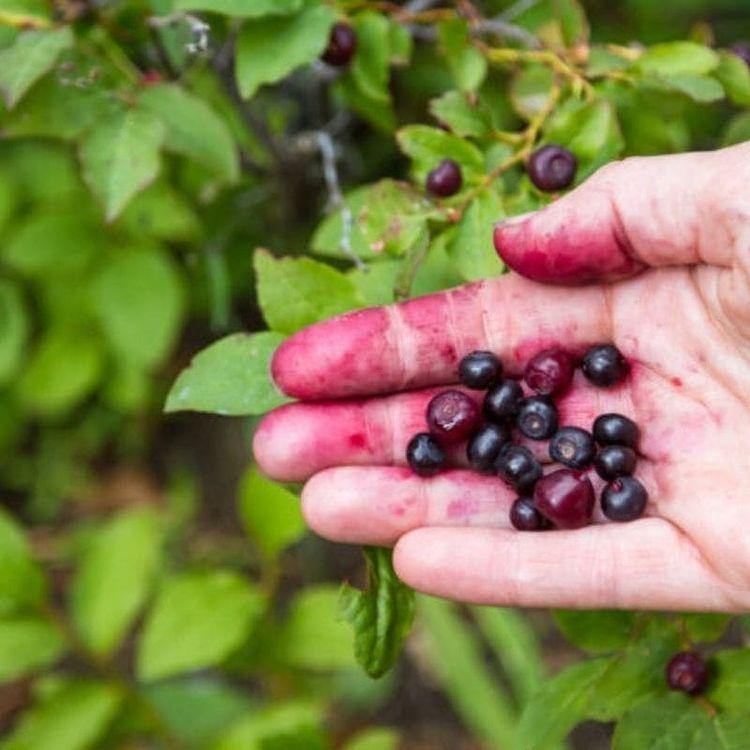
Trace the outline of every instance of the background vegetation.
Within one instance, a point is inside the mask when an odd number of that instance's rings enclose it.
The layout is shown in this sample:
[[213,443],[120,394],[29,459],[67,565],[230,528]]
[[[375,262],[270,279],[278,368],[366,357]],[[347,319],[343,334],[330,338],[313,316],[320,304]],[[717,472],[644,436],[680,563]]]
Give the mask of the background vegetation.
[[[365,582],[360,552],[306,535],[294,491],[264,480],[250,464],[249,446],[255,418],[282,401],[267,379],[267,359],[285,335],[333,313],[451,286],[503,270],[488,241],[492,221],[549,201],[530,185],[521,164],[533,145],[550,141],[567,145],[580,159],[579,181],[605,162],[621,156],[709,148],[750,138],[750,71],[723,47],[750,35],[750,10],[742,0],[590,0],[503,0],[395,3],[364,0],[0,0],[0,432],[0,725],[7,750],[182,748],[221,750],[448,748],[673,747],[701,749],[748,747],[750,663],[742,621],[718,616],[668,616],[610,612],[545,614],[460,606],[420,596],[414,630],[394,671],[375,681],[355,663],[353,630],[338,615],[340,581]],[[357,614],[357,656],[375,673],[387,666],[412,615],[413,598],[392,580],[385,555],[371,550],[373,583],[390,598],[389,618],[372,620],[368,596],[349,591],[348,610]],[[713,656],[713,687],[701,702],[666,692],[662,670],[669,653],[698,642]],[[346,18],[358,31],[359,51],[347,70],[337,71],[318,62],[333,21]],[[421,184],[427,171],[447,154],[462,164],[466,187],[443,203],[426,200]],[[381,628],[383,651],[367,647],[374,628]]]

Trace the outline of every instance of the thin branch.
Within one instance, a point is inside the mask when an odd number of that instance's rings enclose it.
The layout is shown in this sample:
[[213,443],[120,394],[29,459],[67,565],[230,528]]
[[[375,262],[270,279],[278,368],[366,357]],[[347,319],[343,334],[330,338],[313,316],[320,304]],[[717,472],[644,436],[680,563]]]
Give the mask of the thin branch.
[[497,20],[506,21],[512,20],[531,8],[538,4],[540,0],[519,0],[507,8],[496,17]]
[[412,0],[404,5],[404,10],[410,13],[418,13],[430,9],[439,4],[440,0]]
[[530,48],[540,48],[541,44],[538,38],[533,34],[522,27],[497,18],[482,20],[476,27],[475,33],[483,33],[495,35],[499,37],[518,42]]

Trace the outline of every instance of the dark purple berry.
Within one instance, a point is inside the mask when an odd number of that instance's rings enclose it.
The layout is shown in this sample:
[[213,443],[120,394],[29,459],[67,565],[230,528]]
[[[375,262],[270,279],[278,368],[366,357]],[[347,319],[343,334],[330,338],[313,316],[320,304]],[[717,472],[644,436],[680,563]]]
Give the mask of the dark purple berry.
[[526,497],[519,497],[514,502],[511,507],[509,514],[510,520],[514,528],[521,531],[537,531],[545,529],[549,527],[547,520],[535,507],[531,499]]
[[542,351],[533,357],[526,366],[524,373],[524,380],[530,388],[541,395],[547,395],[560,394],[568,388],[572,380],[574,372],[574,362],[572,356],[562,349],[556,348]]
[[494,469],[494,464],[503,446],[507,444],[510,438],[510,431],[507,426],[495,424],[488,424],[481,428],[473,434],[467,445],[467,456],[470,466],[475,470],[482,473],[492,473]]
[[543,471],[541,464],[526,447],[513,445],[501,450],[496,463],[496,468],[501,475],[514,486],[521,495],[529,494],[533,489],[537,481],[542,477]]
[[594,439],[601,445],[621,445],[636,449],[639,438],[640,431],[636,423],[624,415],[613,413],[606,413],[597,417],[593,425],[593,431]]
[[646,490],[638,480],[631,476],[622,476],[607,484],[601,495],[601,504],[604,515],[612,521],[631,521],[640,517],[643,513],[647,503],[648,495]]
[[492,352],[479,350],[471,353],[462,358],[459,364],[459,379],[466,386],[473,389],[486,389],[496,384],[502,375],[502,366],[499,360]]
[[558,528],[574,529],[590,524],[595,498],[593,486],[586,476],[569,469],[560,469],[541,478],[536,484],[533,497],[536,508]]
[[533,396],[523,400],[516,422],[521,433],[532,440],[542,440],[549,439],[558,429],[558,415],[556,407],[545,397]]
[[611,480],[632,474],[636,467],[637,459],[635,452],[629,447],[618,445],[609,445],[603,447],[599,452],[594,460],[594,467],[599,476],[606,480]]
[[676,654],[669,662],[666,668],[666,678],[670,689],[684,692],[690,695],[697,695],[703,692],[708,679],[708,668],[701,655],[693,651],[684,651]]
[[729,46],[729,50],[735,55],[741,59],[750,67],[750,43],[743,41],[738,41]]
[[428,433],[418,433],[409,441],[406,451],[407,463],[416,474],[427,477],[436,474],[443,466],[445,462],[445,454],[438,440],[432,435]]
[[335,24],[331,29],[327,48],[322,55],[322,60],[331,66],[340,67],[344,67],[350,62],[356,51],[357,47],[357,37],[356,33],[352,27],[345,23],[340,22]]
[[550,144],[537,149],[530,155],[527,165],[527,171],[532,182],[538,189],[545,191],[557,191],[568,187],[573,181],[577,167],[577,160],[573,153],[559,145]]
[[426,188],[429,192],[438,197],[449,197],[457,193],[461,189],[462,183],[462,175],[460,166],[453,159],[444,159],[432,170],[428,174],[426,180]]
[[621,352],[611,344],[599,344],[588,349],[583,358],[582,369],[584,374],[590,382],[599,387],[608,387],[614,385],[625,377],[628,371],[628,364]]
[[460,442],[468,437],[476,428],[480,419],[480,412],[476,403],[466,394],[457,390],[447,390],[436,395],[427,406],[426,418],[430,432],[445,444],[451,444]]
[[517,381],[510,379],[506,379],[486,393],[483,404],[483,411],[486,419],[497,422],[503,422],[513,418],[518,414],[523,398],[523,389]]
[[594,459],[596,452],[596,446],[592,434],[578,427],[570,426],[560,428],[554,435],[550,442],[549,451],[551,458],[569,468],[582,470],[589,467]]

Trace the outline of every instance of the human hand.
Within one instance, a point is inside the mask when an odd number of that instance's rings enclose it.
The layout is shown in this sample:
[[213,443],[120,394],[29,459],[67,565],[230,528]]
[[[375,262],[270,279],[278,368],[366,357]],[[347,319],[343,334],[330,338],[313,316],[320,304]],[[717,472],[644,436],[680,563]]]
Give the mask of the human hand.
[[[321,536],[344,542],[395,546],[394,563],[398,576],[416,589],[454,599],[498,605],[739,611],[750,607],[750,424],[750,144],[715,152],[629,159],[604,168],[572,193],[529,217],[498,226],[494,240],[507,264],[534,282],[514,273],[390,307],[355,312],[304,329],[282,345],[273,362],[274,379],[286,393],[303,401],[269,413],[255,434],[254,451],[262,470],[280,481],[307,481],[302,500],[306,521]],[[499,478],[481,476],[458,467],[425,480],[404,469],[406,444],[413,434],[425,429],[424,408],[439,386],[455,383],[458,360],[474,348],[494,350],[510,373],[518,376],[526,359],[547,346],[559,345],[576,352],[596,342],[613,342],[631,362],[631,374],[625,382],[608,390],[594,389],[577,373],[572,388],[558,401],[561,423],[590,428],[596,414],[618,411],[635,419],[642,429],[638,475],[651,497],[645,517],[627,524],[597,523],[579,530],[526,533],[511,529],[507,513],[515,495]],[[465,465],[463,446],[450,454],[456,466]]]

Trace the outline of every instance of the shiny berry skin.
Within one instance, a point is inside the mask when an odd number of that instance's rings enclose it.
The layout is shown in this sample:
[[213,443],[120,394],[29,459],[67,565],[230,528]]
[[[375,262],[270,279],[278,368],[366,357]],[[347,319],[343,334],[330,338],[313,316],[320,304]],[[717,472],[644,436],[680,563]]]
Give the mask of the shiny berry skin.
[[574,372],[574,361],[571,355],[560,348],[544,350],[533,357],[526,366],[524,373],[524,380],[531,389],[542,395],[560,394],[568,388],[572,380]]
[[532,440],[542,440],[549,439],[558,430],[558,415],[556,407],[547,399],[543,397],[533,396],[523,400],[516,422],[521,433]]
[[518,530],[523,531],[537,531],[549,528],[549,524],[547,520],[535,507],[531,499],[526,497],[520,497],[515,500],[510,509],[509,516],[512,526]]
[[496,463],[496,468],[501,475],[514,486],[520,494],[529,494],[543,474],[542,466],[529,450],[522,446],[511,446],[501,450]]
[[640,517],[644,512],[648,498],[647,491],[639,481],[631,476],[622,476],[607,484],[601,495],[601,504],[604,515],[612,521],[631,521]]
[[507,426],[495,424],[488,424],[481,428],[471,436],[467,445],[467,456],[470,466],[475,470],[481,473],[493,473],[495,462],[499,455],[501,450],[510,440],[510,431]]
[[707,683],[709,674],[708,668],[701,655],[694,651],[684,651],[676,654],[668,663],[666,669],[666,679],[670,689],[684,692],[690,695],[697,695],[703,692]]
[[533,497],[536,508],[558,528],[567,529],[580,528],[590,523],[595,499],[593,486],[586,476],[569,469],[560,469],[541,478],[536,484]]
[[569,468],[581,470],[590,466],[596,454],[596,446],[592,434],[578,427],[570,426],[560,428],[553,436],[550,442],[549,451],[551,458]]
[[627,374],[629,369],[628,364],[621,352],[611,344],[599,344],[588,349],[583,358],[582,365],[582,370],[587,379],[596,386],[603,387],[609,387],[621,381]]
[[426,188],[429,192],[438,197],[449,197],[458,193],[462,185],[462,175],[460,166],[453,159],[444,159],[432,170],[428,174],[426,180]]
[[427,422],[430,432],[444,444],[452,444],[460,442],[468,437],[477,428],[480,418],[479,407],[469,396],[459,390],[448,390],[440,393],[433,398],[428,405],[426,415]]
[[535,150],[530,156],[526,168],[532,183],[540,190],[550,192],[564,189],[571,185],[575,176],[577,168],[577,160],[573,153],[559,145],[549,144]]
[[418,433],[409,441],[406,451],[407,463],[414,472],[420,476],[427,477],[435,475],[445,464],[445,454],[438,440],[432,435],[428,433]]
[[606,413],[597,417],[593,425],[593,430],[594,439],[601,445],[622,445],[635,449],[639,440],[640,432],[639,428],[635,422],[624,415],[613,413]]
[[636,467],[637,459],[635,452],[629,447],[618,445],[609,445],[602,448],[594,459],[594,467],[598,475],[605,480],[611,480],[632,474]]
[[335,67],[344,67],[350,62],[356,51],[357,47],[357,37],[356,33],[352,27],[345,23],[340,22],[335,24],[331,29],[327,48],[322,55],[321,59],[328,64]]
[[502,375],[502,366],[499,360],[493,353],[488,351],[478,350],[471,353],[462,358],[459,364],[459,378],[462,384],[473,389],[483,390],[495,385]]
[[750,43],[743,41],[733,43],[729,48],[729,51],[744,61],[750,67]]
[[483,412],[486,419],[497,422],[502,422],[514,418],[518,413],[524,397],[522,388],[516,380],[506,379],[488,391],[485,396],[483,404]]

